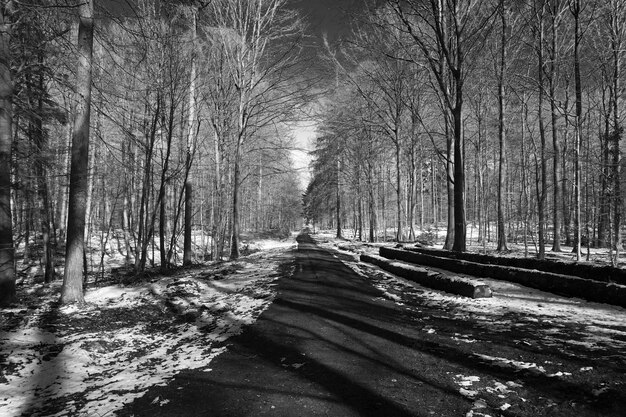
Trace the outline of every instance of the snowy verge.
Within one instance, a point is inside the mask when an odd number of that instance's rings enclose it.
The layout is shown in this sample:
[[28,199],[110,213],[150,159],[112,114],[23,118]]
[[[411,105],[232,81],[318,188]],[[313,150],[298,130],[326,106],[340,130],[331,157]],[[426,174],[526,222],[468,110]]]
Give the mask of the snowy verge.
[[0,416],[56,416],[73,415],[96,416],[109,415],[134,399],[140,397],[152,386],[163,385],[180,371],[186,369],[203,369],[207,371],[211,360],[225,350],[225,340],[241,332],[244,326],[253,323],[275,297],[275,282],[284,251],[293,244],[272,245],[264,241],[264,251],[246,258],[200,269],[186,270],[132,287],[109,286],[92,290],[86,294],[87,307],[58,307],[59,283],[49,286],[35,285],[23,292],[23,303],[15,308],[2,310],[0,326]]

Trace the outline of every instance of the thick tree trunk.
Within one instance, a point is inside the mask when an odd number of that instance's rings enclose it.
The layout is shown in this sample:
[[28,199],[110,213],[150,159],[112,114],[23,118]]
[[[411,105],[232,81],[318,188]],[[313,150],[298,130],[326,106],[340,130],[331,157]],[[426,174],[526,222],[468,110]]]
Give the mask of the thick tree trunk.
[[462,252],[466,252],[466,229],[465,206],[465,177],[464,154],[464,141],[462,113],[462,90],[461,81],[457,79],[456,106],[453,111],[454,129],[454,243],[452,249],[453,251]]
[[[13,232],[11,206],[11,158],[13,101],[13,82],[10,67],[10,32],[5,29],[0,34],[0,307],[16,302],[16,297]],[[2,1],[0,12],[0,25],[4,28],[9,27],[10,23],[8,15],[10,11],[6,10],[6,2]]]
[[85,221],[88,186],[89,130],[91,96],[91,86],[94,24],[93,19],[93,0],[86,0],[79,5],[78,57],[79,63],[77,73],[77,108],[72,139],[70,182],[65,268],[61,299],[62,304],[75,303],[84,304],[83,285],[83,268]]
[[453,181],[454,173],[454,164],[453,160],[454,154],[453,139],[449,131],[447,123],[446,124],[446,175],[447,197],[447,231],[443,249],[450,250],[452,249],[455,235],[454,211],[455,185]]

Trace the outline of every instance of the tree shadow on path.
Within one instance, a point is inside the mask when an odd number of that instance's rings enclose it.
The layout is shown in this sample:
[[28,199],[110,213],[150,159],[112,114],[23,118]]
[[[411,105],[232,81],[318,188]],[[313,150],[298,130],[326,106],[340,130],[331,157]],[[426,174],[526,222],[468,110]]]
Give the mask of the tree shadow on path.
[[[425,339],[402,307],[381,298],[382,293],[367,283],[337,259],[315,245],[308,236],[301,236],[294,260],[283,264],[277,299],[256,323],[230,342],[228,351],[210,362],[210,373],[199,370],[182,372],[165,387],[156,387],[121,411],[119,415],[152,416],[196,415],[225,416],[427,416],[463,416],[472,406],[472,400],[463,396],[454,380],[455,375],[475,375],[502,380],[523,380],[525,386],[541,394],[562,402],[572,398],[585,399],[589,394],[589,388],[539,375],[504,368],[450,344]],[[486,408],[482,411],[510,416],[525,415]],[[612,405],[626,406],[623,400]]]

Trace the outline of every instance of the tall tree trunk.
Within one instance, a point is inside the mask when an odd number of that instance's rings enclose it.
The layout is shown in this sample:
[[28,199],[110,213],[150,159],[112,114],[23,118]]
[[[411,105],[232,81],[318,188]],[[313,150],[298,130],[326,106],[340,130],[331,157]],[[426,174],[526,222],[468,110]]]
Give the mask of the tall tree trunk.
[[[122,229],[124,238],[125,252],[125,263],[130,265],[131,259],[131,239],[130,232],[131,228],[130,215],[131,211],[129,195],[131,194],[131,189],[132,179],[128,179],[125,175],[124,182],[122,216]],[[134,170],[134,165],[131,161],[130,150],[130,143],[124,143],[122,146],[122,161],[125,166],[129,166],[131,171]]]
[[452,249],[455,235],[454,218],[455,214],[454,210],[455,192],[455,186],[453,178],[454,176],[454,164],[453,160],[454,154],[453,139],[449,131],[448,125],[446,122],[446,174],[447,196],[447,231],[443,249],[450,250]]
[[367,167],[368,168],[367,175],[368,194],[369,216],[369,242],[376,242],[376,227],[377,229],[376,202],[374,193],[373,174],[373,169],[372,165],[368,160]]
[[466,252],[466,230],[465,207],[465,178],[464,155],[464,141],[462,113],[462,91],[461,80],[457,80],[456,106],[453,111],[454,127],[454,243],[452,249],[453,251],[462,252]]
[[[169,166],[172,150],[173,131],[174,127],[176,107],[174,97],[170,97],[166,138],[166,144],[165,157],[161,152],[162,166],[159,189],[156,205],[160,207],[159,232],[160,260],[160,268],[170,268],[169,260],[165,246],[165,237],[167,226],[166,211],[167,189]],[[149,229],[148,237],[152,237],[154,230],[157,210],[155,206]],[[176,233],[175,230],[171,232]]]
[[619,261],[619,256],[622,243],[621,238],[621,217],[622,207],[621,184],[621,156],[620,141],[623,131],[620,121],[619,105],[620,97],[623,93],[620,86],[621,68],[621,60],[624,53],[623,48],[623,33],[625,32],[623,28],[625,7],[614,4],[611,21],[612,37],[611,44],[613,63],[613,75],[612,79],[613,99],[613,130],[612,134],[613,146],[613,161],[614,199],[613,204],[614,208],[613,239],[612,245],[615,250],[613,265],[618,267]]
[[[562,189],[563,197],[561,202],[561,206],[563,211],[563,227],[565,235],[565,246],[572,246],[572,214],[571,205],[572,203],[571,196],[573,188],[570,189],[570,180],[567,168],[568,168],[568,160],[567,156],[569,152],[569,126],[571,125],[569,116],[566,112],[564,123],[563,146],[561,160],[562,183],[563,185]],[[568,109],[569,107],[569,79],[564,87],[565,95],[563,108]]]
[[528,235],[530,211],[530,206],[529,187],[527,179],[527,164],[526,166],[527,159],[525,150],[526,124],[528,114],[526,102],[525,92],[522,99],[522,111],[520,113],[521,123],[521,181],[523,206],[522,211],[524,234],[523,232],[524,246],[524,257],[528,257]]
[[336,184],[336,238],[342,238],[341,210],[341,204],[340,173],[340,161],[338,157],[337,160]]
[[552,252],[561,252],[560,239],[561,241],[561,214],[559,210],[560,204],[562,200],[562,183],[560,171],[561,159],[561,152],[557,127],[556,92],[556,79],[557,73],[556,62],[558,58],[556,49],[557,47],[557,29],[558,23],[557,16],[558,10],[552,10],[551,35],[550,69],[548,79],[550,99],[551,124],[553,148],[553,218],[553,241]]
[[538,115],[541,146],[540,153],[540,167],[541,184],[537,201],[538,211],[538,240],[539,246],[538,259],[545,259],[545,228],[546,230],[545,210],[547,195],[547,173],[546,150],[546,139],[545,124],[543,116],[544,94],[544,57],[543,53],[544,33],[543,10],[539,16],[538,53]]
[[363,203],[361,189],[361,174],[360,167],[357,171],[356,179],[357,183],[357,193],[356,197],[357,201],[358,225],[358,240],[363,242]]
[[241,142],[238,142],[235,157],[233,172],[233,184],[232,207],[232,220],[231,218],[232,226],[231,243],[230,260],[238,259],[240,255],[239,246],[240,221],[239,216],[239,212],[240,176]]
[[262,229],[263,213],[262,214],[263,208],[263,164],[262,157],[260,157],[259,170],[259,177],[257,185],[256,208],[256,220],[255,229],[258,233]]
[[213,215],[211,219],[212,223],[212,260],[221,260],[221,243],[222,205],[223,196],[222,188],[223,180],[222,182],[221,157],[221,151],[219,135],[214,125],[214,156],[215,160],[214,171],[215,180],[214,185],[214,192],[212,213]]
[[[13,102],[13,83],[10,65],[11,61],[10,40],[10,32],[6,29],[0,32],[0,306],[5,306],[16,301],[16,297],[13,232],[11,206],[11,159]],[[10,27],[10,15],[13,11],[8,9],[8,2],[3,0],[0,4],[0,25],[4,28]]]
[[430,178],[431,199],[432,221],[432,227],[437,228],[438,217],[437,214],[437,186],[435,164],[435,157],[431,155],[430,160],[431,173]]
[[194,153],[194,145],[196,110],[196,102],[195,98],[196,92],[196,65],[195,52],[197,32],[197,10],[193,7],[192,14],[192,45],[193,49],[192,53],[189,92],[189,112],[187,141],[186,166],[185,197],[184,241],[183,248],[183,265],[191,265],[192,249],[191,241],[193,215],[192,206],[192,178],[189,177],[191,170],[192,156]]
[[[37,179],[37,188],[40,206],[40,217],[42,236],[42,263],[44,266],[44,282],[49,283],[54,279],[54,251],[51,242],[51,215],[49,190],[47,176],[47,170],[43,160],[43,155],[47,147],[47,139],[46,132],[44,132],[42,118],[39,117],[34,120],[34,128],[33,135],[37,152],[35,160],[35,172]],[[40,73],[38,83],[38,101],[37,106],[39,114],[43,114],[43,104],[44,78],[43,73]],[[40,63],[43,67],[43,58],[40,56]]]
[[[596,246],[602,248],[607,248],[607,237],[610,220],[609,187],[609,179],[610,175],[609,168],[609,147],[610,125],[610,116],[605,115],[604,120],[604,131],[599,132],[600,144],[601,152],[600,184],[598,208],[599,212],[598,217]],[[603,91],[603,103],[607,100]]]
[[190,180],[185,182],[185,207],[184,234],[184,242],[183,265],[187,265],[191,264],[192,260],[192,216],[193,213],[192,208],[192,185]]
[[574,0],[572,11],[575,20],[574,45],[574,65],[575,87],[576,112],[575,133],[574,158],[575,171],[574,190],[574,199],[575,213],[574,218],[575,240],[574,250],[576,254],[576,260],[580,262],[581,252],[581,194],[580,189],[581,185],[580,172],[580,152],[582,124],[582,88],[580,66],[580,58],[579,53],[581,37],[580,26],[580,0]]
[[[137,241],[135,259],[135,269],[138,271],[143,271],[146,265],[148,248],[152,237],[152,233],[149,229],[149,211],[153,177],[153,165],[152,161],[156,137],[157,127],[161,114],[162,99],[158,93],[156,95],[156,108],[151,122],[149,131],[146,135],[146,151],[144,160],[143,173],[142,188],[139,211]],[[149,95],[146,99],[149,99]]]
[[500,50],[500,65],[498,77],[498,99],[499,121],[498,125],[499,143],[498,178],[497,226],[497,251],[508,251],[504,217],[505,201],[506,171],[506,139],[505,124],[506,120],[505,107],[505,86],[504,86],[506,67],[507,27],[506,10],[505,9],[504,0],[500,0],[500,16],[502,28]]
[[[89,272],[89,263],[87,257],[89,243],[91,240],[92,226],[93,195],[95,180],[97,173],[97,167],[95,163],[96,158],[99,156],[99,143],[97,140],[92,146],[91,144],[89,151],[88,174],[88,181],[87,196],[85,216],[85,233],[83,257],[83,274],[85,280],[87,279]],[[101,125],[100,112],[97,112],[96,121],[96,135],[100,134]],[[89,259],[93,264],[93,259],[90,255]]]
[[[67,125],[67,135],[65,145],[62,149],[63,165],[63,172],[64,174],[60,180],[60,191],[57,198],[58,204],[58,215],[57,215],[59,230],[59,240],[66,239],[67,233],[67,215],[69,198],[68,175],[71,169],[71,147],[73,132],[73,124],[68,122]],[[72,102],[69,113],[71,115],[76,115],[76,104]]]
[[83,267],[85,222],[88,181],[89,129],[91,98],[91,86],[94,24],[93,17],[93,0],[86,0],[79,4],[78,59],[79,63],[77,73],[77,108],[72,139],[69,203],[64,280],[62,288],[61,300],[62,304],[75,303],[84,304],[83,285]]
[[419,164],[419,177],[418,181],[420,205],[420,232],[423,233],[424,231],[425,204],[424,201],[424,167],[423,162],[424,164],[424,159],[423,144],[420,139],[418,148],[419,150],[419,158],[418,156]]
[[381,186],[381,203],[383,230],[383,242],[387,242],[387,223],[386,208],[386,204],[387,197],[385,191],[385,175],[382,168],[380,174],[382,178],[380,182]]
[[400,154],[401,148],[399,140],[400,140],[398,131],[396,128],[395,135],[395,140],[394,142],[395,146],[396,168],[396,213],[397,217],[396,224],[397,229],[396,232],[396,241],[401,242],[404,238],[403,228],[402,221],[402,208],[401,178],[401,158]]
[[[166,210],[166,203],[165,192],[163,198],[159,198],[159,243],[160,267],[163,269],[170,267],[167,258],[167,251],[165,241],[167,231]],[[166,185],[162,184],[163,188]],[[165,169],[162,170],[165,172]]]

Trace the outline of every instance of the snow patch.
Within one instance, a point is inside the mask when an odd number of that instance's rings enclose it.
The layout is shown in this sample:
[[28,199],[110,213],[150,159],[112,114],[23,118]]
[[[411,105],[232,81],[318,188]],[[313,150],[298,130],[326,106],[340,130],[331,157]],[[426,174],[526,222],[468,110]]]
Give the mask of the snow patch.
[[[42,303],[30,317],[14,328],[0,333],[0,414],[9,416],[27,414],[52,415],[55,410],[66,410],[58,415],[109,415],[145,393],[152,386],[165,384],[180,371],[186,369],[210,370],[208,366],[212,359],[226,350],[221,343],[255,321],[274,299],[275,289],[272,283],[278,276],[277,271],[282,251],[293,245],[293,241],[272,245],[267,241],[263,247],[279,250],[270,256],[261,254],[238,261],[225,276],[212,276],[210,270],[186,270],[181,273],[132,287],[109,286],[88,291],[85,297],[88,306],[80,309],[74,306],[54,309],[52,301],[58,298],[58,293],[41,298]],[[164,406],[170,401],[156,397],[152,403]],[[12,314],[26,314],[24,307],[11,310]],[[43,320],[48,315],[58,318]]]

